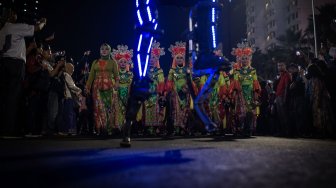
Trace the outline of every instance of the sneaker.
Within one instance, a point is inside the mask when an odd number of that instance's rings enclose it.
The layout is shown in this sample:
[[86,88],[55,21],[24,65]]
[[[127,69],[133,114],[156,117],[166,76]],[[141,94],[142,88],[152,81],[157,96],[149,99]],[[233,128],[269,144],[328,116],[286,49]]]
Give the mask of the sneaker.
[[29,134],[25,134],[24,137],[29,138],[32,136],[32,133],[27,133]]
[[29,133],[23,136],[26,138],[37,138],[43,136],[41,135],[35,134]]
[[217,125],[215,123],[211,122],[210,123],[205,126],[205,127],[207,131],[212,133],[216,131],[217,129]]
[[63,132],[59,132],[58,131],[57,136],[68,136],[68,133]]
[[124,138],[120,143],[120,147],[131,147],[131,145],[130,138]]
[[20,136],[1,136],[2,139],[21,139],[24,137]]

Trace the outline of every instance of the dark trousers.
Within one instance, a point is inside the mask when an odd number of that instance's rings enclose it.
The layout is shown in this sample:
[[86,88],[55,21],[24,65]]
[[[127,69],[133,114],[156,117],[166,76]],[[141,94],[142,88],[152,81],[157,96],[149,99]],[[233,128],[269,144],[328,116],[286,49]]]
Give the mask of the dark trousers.
[[166,97],[166,111],[165,122],[168,135],[172,135],[174,132],[174,121],[172,113],[173,106],[172,101],[171,92],[169,92]]
[[63,122],[64,122],[60,127],[59,131],[62,132],[66,132],[67,134],[71,130],[72,132],[70,133],[77,133],[75,132],[76,128],[76,117],[74,109],[74,100],[72,99],[66,99],[64,100],[63,109]]
[[140,108],[143,101],[143,100],[136,98],[138,97],[131,96],[130,98],[129,96],[127,107],[126,114],[125,119],[126,117],[126,122],[124,126],[123,127],[123,138],[130,138],[131,134],[132,124],[134,124],[135,123],[137,114]]
[[51,135],[59,131],[58,129],[59,129],[60,124],[62,124],[63,120],[62,121],[63,115],[62,111],[63,109],[63,100],[57,93],[53,91],[49,91],[48,95],[47,114],[48,112],[47,118],[48,116],[46,127],[44,127],[44,130],[45,134],[50,135]]
[[23,119],[23,115],[20,112],[20,105],[23,100],[23,82],[25,67],[25,62],[22,60],[10,58],[2,58],[0,61],[0,99],[2,100],[1,109],[1,120],[2,122],[0,127],[1,131],[0,135],[9,136],[17,136],[23,134],[23,125],[18,121]]
[[27,126],[25,130],[25,133],[40,134],[41,134],[42,129],[43,115],[43,110],[45,110],[43,107],[41,94],[39,93],[33,95],[28,97],[27,116]]
[[92,134],[93,132],[93,130],[91,126],[90,128],[89,117],[90,114],[88,110],[84,110],[78,113],[78,124],[77,129],[79,134]]
[[277,124],[277,134],[281,136],[288,136],[289,131],[288,126],[288,120],[286,108],[286,102],[284,97],[278,96],[276,99],[277,118],[278,123]]

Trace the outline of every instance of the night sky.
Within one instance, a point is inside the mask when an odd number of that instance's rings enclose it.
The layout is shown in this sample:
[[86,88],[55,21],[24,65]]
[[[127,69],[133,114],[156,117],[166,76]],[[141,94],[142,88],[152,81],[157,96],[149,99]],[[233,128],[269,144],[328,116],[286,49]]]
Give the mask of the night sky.
[[[43,32],[43,36],[55,32],[55,39],[51,44],[53,50],[65,50],[68,56],[72,57],[77,61],[81,58],[84,51],[88,50],[92,50],[91,60],[99,57],[99,48],[102,43],[106,42],[110,44],[113,49],[119,44],[125,44],[134,49],[137,44],[137,36],[134,29],[137,19],[135,13],[135,5],[134,0],[112,1],[71,1],[62,0],[58,1],[52,0],[53,1],[40,0],[41,8],[40,14],[48,19],[47,26]],[[165,49],[166,55],[161,58],[161,66],[166,72],[171,65],[171,56],[168,50],[169,46],[180,40],[185,40],[188,27],[188,20],[189,10],[188,8],[172,6],[158,6],[159,16],[159,29],[164,29],[164,36],[158,40]],[[244,32],[235,29],[235,31],[226,36],[228,43],[228,48],[232,48],[231,44],[241,39]]]

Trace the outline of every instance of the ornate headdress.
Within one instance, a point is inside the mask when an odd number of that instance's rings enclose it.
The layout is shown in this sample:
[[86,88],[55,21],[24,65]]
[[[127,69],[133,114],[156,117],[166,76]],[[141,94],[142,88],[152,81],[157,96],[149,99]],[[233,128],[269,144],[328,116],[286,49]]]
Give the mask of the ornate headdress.
[[152,43],[151,50],[151,56],[154,56],[159,57],[165,55],[164,48],[160,48],[160,43],[155,41]]
[[186,43],[184,42],[175,42],[175,45],[171,45],[169,49],[168,49],[171,53],[173,58],[173,62],[172,66],[173,68],[176,67],[176,60],[175,60],[177,56],[181,56],[185,57],[186,51]]
[[133,63],[132,64],[133,50],[131,49],[129,50],[127,45],[118,45],[117,48],[117,50],[113,49],[112,53],[111,54],[113,59],[117,61],[117,62],[122,59],[125,59],[128,64],[129,64],[128,68],[133,66],[132,65]]
[[[159,57],[165,55],[164,48],[160,48],[160,43],[155,41],[152,43],[151,50],[151,57],[156,57],[157,59],[161,58]],[[157,62],[155,62],[154,66],[158,68],[160,68],[160,65],[158,60]]]
[[173,59],[174,58],[179,55],[184,57],[186,53],[186,43],[184,42],[175,42],[175,45],[171,45],[169,49],[169,50],[172,54]]
[[239,43],[237,44],[237,48],[233,48],[231,54],[235,56],[236,56],[237,60],[241,60],[240,59],[245,56],[246,57],[252,58],[252,55],[255,49],[249,45],[249,44],[245,39],[242,43]]
[[117,50],[113,49],[112,54],[113,59],[116,59],[114,60],[119,61],[121,59],[125,59],[128,63],[132,63],[133,51],[132,49],[128,50],[128,46],[126,45],[118,45],[117,48]]

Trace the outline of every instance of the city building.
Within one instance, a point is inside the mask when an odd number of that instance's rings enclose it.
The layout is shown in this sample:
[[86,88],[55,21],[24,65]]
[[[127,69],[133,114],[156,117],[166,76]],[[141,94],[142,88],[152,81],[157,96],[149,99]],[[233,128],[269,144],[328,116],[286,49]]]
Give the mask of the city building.
[[[296,32],[299,31],[305,31],[309,23],[308,19],[311,14],[312,16],[312,6],[311,1],[303,0],[246,0],[246,12],[247,38],[249,42],[262,50],[262,52],[266,52],[268,48],[269,49],[275,47],[278,43],[277,38],[285,34],[288,29],[290,29]],[[321,5],[329,3],[335,3],[335,0],[315,0],[315,7],[321,6]]]

